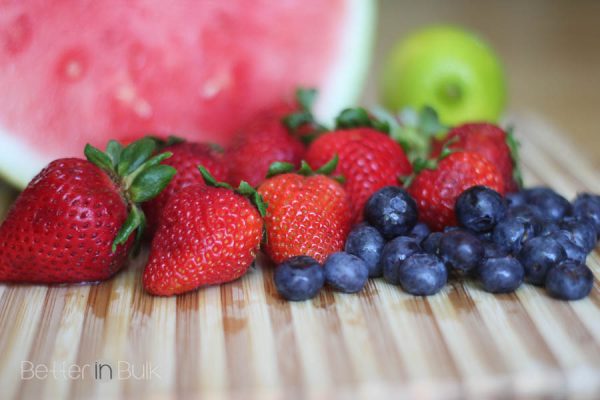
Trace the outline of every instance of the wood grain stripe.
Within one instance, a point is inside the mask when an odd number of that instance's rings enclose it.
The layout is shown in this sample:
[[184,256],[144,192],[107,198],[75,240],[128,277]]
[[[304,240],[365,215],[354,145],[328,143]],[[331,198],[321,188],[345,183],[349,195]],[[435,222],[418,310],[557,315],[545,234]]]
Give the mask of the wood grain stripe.
[[289,302],[281,298],[277,293],[273,278],[273,266],[266,258],[261,255],[258,262],[262,265],[263,277],[263,287],[274,337],[273,347],[277,358],[276,363],[280,378],[279,385],[285,389],[285,394],[291,398],[302,398],[304,395],[303,384],[306,380],[299,355],[299,351],[296,334],[293,328],[293,321]]
[[410,382],[412,387],[408,388],[407,396],[417,396],[436,397],[444,394],[451,398],[458,397],[462,391],[462,377],[450,353],[447,340],[442,333],[439,322],[435,317],[429,300],[414,297],[405,293],[398,287],[389,284],[381,279],[376,279],[375,284],[378,294],[376,307],[381,310],[381,321],[387,321],[381,328],[389,330],[394,339],[392,348],[397,348],[399,367],[394,368],[391,372],[395,377],[393,381],[399,386]]
[[451,353],[463,377],[463,383],[467,396],[479,397],[488,396],[495,391],[504,393],[510,388],[506,380],[500,378],[507,375],[508,369],[494,344],[490,339],[491,334],[483,323],[480,315],[472,299],[460,284],[450,284],[440,294],[429,299],[434,314],[443,331]]
[[150,397],[159,398],[173,393],[176,369],[176,311],[177,301],[175,297],[157,297],[149,295],[145,292],[141,283],[141,267],[132,271],[135,275],[135,282],[132,293],[130,322],[126,336],[126,351],[122,355],[125,361],[137,366],[154,366],[158,375],[150,379],[126,379],[121,382],[124,397]]
[[[75,345],[80,341],[84,322],[84,318],[90,287],[89,285],[80,286],[68,287],[66,291],[61,293],[64,297],[64,305],[62,313],[50,357],[44,361],[49,363],[56,362],[67,366],[75,364],[79,346]],[[44,395],[38,398],[67,399],[72,381],[63,377],[60,379],[52,379],[47,381],[44,387]]]
[[15,397],[20,385],[22,362],[27,361],[29,350],[33,343],[42,314],[43,304],[48,288],[43,286],[12,285],[3,293],[0,311],[0,348],[2,352],[0,359],[0,388],[2,388],[2,395],[9,399]]
[[560,392],[566,380],[558,363],[547,344],[538,332],[533,322],[519,301],[516,295],[512,294],[499,295],[487,293],[472,284],[468,284],[464,287],[475,303],[483,322],[491,333],[489,338],[494,341],[497,348],[511,372],[511,388],[514,396],[527,398],[536,394],[543,388],[545,395],[552,395]]
[[[69,289],[66,287],[50,287],[46,294],[41,314],[41,319],[27,357],[26,359],[35,364],[51,364],[51,356],[57,336],[60,325],[61,317],[64,311],[65,303],[65,292]],[[18,398],[26,398],[43,397],[43,390],[47,380],[35,379],[31,380],[22,380]]]

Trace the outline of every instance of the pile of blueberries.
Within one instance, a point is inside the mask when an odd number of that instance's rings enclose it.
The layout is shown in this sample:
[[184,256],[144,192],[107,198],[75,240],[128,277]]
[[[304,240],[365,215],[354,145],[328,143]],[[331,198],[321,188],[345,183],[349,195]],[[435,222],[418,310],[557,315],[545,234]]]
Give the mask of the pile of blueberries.
[[369,278],[383,277],[388,282],[400,286],[408,293],[419,296],[433,295],[442,289],[449,279],[477,279],[485,291],[493,293],[507,293],[515,291],[524,281],[545,288],[552,297],[567,300],[576,300],[587,296],[592,289],[594,276],[585,263],[587,256],[595,248],[600,235],[600,196],[589,194],[579,194],[572,203],[551,189],[544,187],[529,188],[505,197],[487,187],[475,186],[462,193],[456,201],[455,212],[459,226],[446,228],[443,232],[431,232],[428,226],[418,220],[417,204],[403,188],[389,186],[377,191],[368,201],[364,211],[365,221],[355,227],[348,236],[344,252],[333,253],[322,266],[311,257],[301,256],[290,258],[275,269],[275,283],[280,295],[289,300],[304,300],[314,297],[325,284],[341,292],[351,293],[361,291]]

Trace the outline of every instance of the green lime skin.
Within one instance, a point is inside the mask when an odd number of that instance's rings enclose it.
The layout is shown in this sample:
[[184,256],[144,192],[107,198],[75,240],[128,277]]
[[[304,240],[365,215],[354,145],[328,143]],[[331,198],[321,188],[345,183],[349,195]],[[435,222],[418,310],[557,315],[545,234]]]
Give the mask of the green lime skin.
[[503,111],[506,103],[506,80],[503,68],[499,59],[490,46],[474,34],[457,27],[449,26],[435,26],[419,31],[397,44],[391,51],[384,65],[380,91],[383,105],[394,112],[408,106],[419,109],[426,105],[434,107],[438,112],[443,123],[453,125],[471,121],[497,122]]

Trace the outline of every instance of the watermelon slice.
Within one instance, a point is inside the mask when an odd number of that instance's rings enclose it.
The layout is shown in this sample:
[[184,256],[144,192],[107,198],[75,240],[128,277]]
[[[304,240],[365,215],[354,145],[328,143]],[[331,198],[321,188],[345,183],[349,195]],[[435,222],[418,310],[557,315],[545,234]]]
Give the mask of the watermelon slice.
[[164,0],[109,0],[95,1],[73,0],[0,0],[0,174],[21,188],[50,160],[64,156],[80,156],[86,142],[102,147],[109,138],[126,138],[145,133],[172,133],[192,139],[224,143],[252,114],[290,95],[297,85],[318,87],[321,93],[316,113],[325,119],[357,100],[367,70],[375,16],[374,1],[368,0]]

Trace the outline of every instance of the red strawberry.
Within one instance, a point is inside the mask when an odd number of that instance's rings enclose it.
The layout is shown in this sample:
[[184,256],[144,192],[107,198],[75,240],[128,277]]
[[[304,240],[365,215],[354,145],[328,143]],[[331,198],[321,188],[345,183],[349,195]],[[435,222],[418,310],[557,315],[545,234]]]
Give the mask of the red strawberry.
[[488,123],[467,123],[456,127],[451,130],[443,141],[438,141],[434,142],[432,154],[435,158],[439,155],[443,146],[447,143],[449,148],[458,150],[475,152],[480,154],[486,158],[494,164],[502,176],[505,188],[507,192],[513,192],[517,190],[520,183],[515,181],[515,175],[519,181],[518,168],[515,172],[517,143],[510,133],[506,132],[496,125]]
[[173,156],[162,163],[176,168],[177,173],[165,190],[154,199],[145,204],[143,208],[148,220],[148,231],[154,234],[163,210],[169,198],[186,186],[194,184],[204,184],[204,180],[198,171],[197,166],[201,165],[205,166],[214,177],[219,180],[225,180],[228,172],[226,165],[223,161],[222,152],[217,146],[211,144],[182,141],[172,144],[168,144],[161,149],[171,152]]
[[339,162],[336,172],[345,178],[344,186],[350,198],[353,222],[359,222],[362,218],[362,211],[367,200],[375,192],[383,187],[391,185],[398,185],[398,177],[412,173],[412,167],[401,146],[384,133],[378,131],[373,128],[358,127],[360,128],[338,130],[324,134],[318,138],[310,145],[306,155],[306,161],[314,168],[320,167],[337,154],[339,158]]
[[[417,174],[410,184],[408,191],[418,204],[420,220],[435,230],[441,230],[447,226],[453,226],[457,224],[454,209],[455,201],[464,190],[476,185],[484,185],[504,195],[504,188],[502,176],[493,164],[481,155],[473,152],[455,152],[443,158],[435,165],[429,165]],[[416,162],[415,169],[418,167]]]
[[248,124],[245,129],[238,133],[227,150],[228,162],[231,166],[228,181],[233,185],[238,185],[243,180],[256,187],[263,182],[272,163],[277,162],[283,162],[291,164],[298,168],[306,150],[302,140],[309,140],[309,136],[314,133],[316,126],[311,109],[317,91],[300,89],[296,93],[296,104],[284,102],[266,110]]
[[133,143],[124,149],[116,142],[110,142],[106,154],[88,145],[85,152],[87,160],[71,158],[57,160],[51,163],[32,180],[13,205],[0,229],[0,281],[47,283],[63,283],[100,280],[107,279],[123,267],[133,243],[131,235],[137,229],[139,237],[144,224],[144,216],[137,204],[155,196],[166,186],[175,172],[173,168],[158,164],[170,154],[161,154],[150,158],[155,151],[155,142],[150,139],[143,139]]
[[265,217],[265,225],[267,237],[265,248],[267,255],[277,264],[293,256],[302,255],[311,256],[322,263],[330,254],[342,250],[350,227],[350,207],[348,197],[342,186],[333,179],[321,174],[330,172],[335,169],[335,161],[314,174],[305,162],[298,173],[283,173],[290,170],[294,166],[276,164],[270,169],[270,174],[278,172],[283,174],[270,177],[257,189],[268,205]]
[[165,207],[158,229],[152,242],[149,260],[143,275],[144,288],[151,294],[167,296],[191,291],[201,286],[224,283],[241,277],[251,265],[260,246],[263,225],[261,215],[246,196],[251,197],[259,209],[264,213],[264,205],[259,195],[247,184],[242,184],[236,192],[229,185],[216,182],[204,168],[200,167],[208,185],[192,185],[184,188],[172,196]]
[[253,186],[257,186],[264,181],[270,165],[275,161],[287,162],[299,167],[305,151],[305,147],[301,141],[290,133],[279,117],[274,117],[270,115],[266,115],[255,121],[244,130],[238,133],[231,144],[227,149],[227,160],[231,166],[228,181],[233,185],[238,185],[243,180]]

